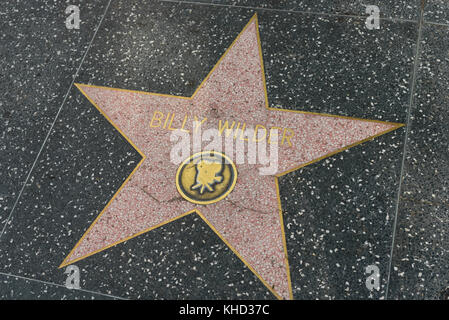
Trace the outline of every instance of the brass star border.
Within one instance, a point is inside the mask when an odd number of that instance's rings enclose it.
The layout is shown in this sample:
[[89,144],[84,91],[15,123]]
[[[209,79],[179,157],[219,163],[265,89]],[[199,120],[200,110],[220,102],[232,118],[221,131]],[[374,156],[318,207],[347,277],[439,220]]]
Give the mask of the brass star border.
[[[214,66],[195,91],[190,97],[181,96],[124,89],[101,87],[103,86],[87,85],[83,84],[83,86],[92,87],[144,94],[171,97],[183,99],[192,100],[200,89],[236,42],[251,23],[255,22],[260,61],[264,93],[265,97],[265,106],[268,110],[272,110],[332,117],[379,123],[386,123],[394,127],[334,151],[318,158],[278,174],[274,176],[279,210],[281,230],[286,264],[290,299],[293,299],[293,295],[285,232],[279,188],[279,177],[283,176],[298,169],[302,168],[346,150],[404,126],[405,124],[374,120],[312,112],[269,107],[267,88],[266,90],[266,81],[259,30],[258,18],[256,12],[253,16]],[[134,169],[121,185],[117,191],[83,235],[58,268],[62,268],[109,248],[167,224],[193,213],[197,214],[217,235],[242,262],[251,270],[276,298],[282,300],[282,298],[242,257],[218,231],[204,216],[199,210],[195,209],[184,213],[172,219],[152,227],[95,251],[87,255],[66,263],[68,259],[99,219],[137,170],[146,158],[144,154],[118,127],[92,99],[84,92],[79,84],[75,83],[75,85],[90,102],[108,121],[135,149],[142,157],[140,161]]]

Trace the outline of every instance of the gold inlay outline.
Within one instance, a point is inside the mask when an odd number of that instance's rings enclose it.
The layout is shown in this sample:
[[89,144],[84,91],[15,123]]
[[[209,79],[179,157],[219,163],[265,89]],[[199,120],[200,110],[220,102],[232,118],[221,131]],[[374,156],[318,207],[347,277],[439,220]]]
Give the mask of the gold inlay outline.
[[293,299],[293,295],[289,264],[282,210],[279,189],[279,182],[278,178],[289,173],[324,159],[385,134],[404,126],[406,124],[375,120],[335,115],[329,114],[269,107],[268,98],[260,37],[257,14],[256,12],[253,16],[227,49],[195,91],[190,97],[156,93],[134,90],[115,88],[94,85],[74,83],[80,91],[114,127],[138,152],[143,157],[137,165],[97,217],[92,223],[80,239],[61,264],[59,268],[69,265],[121,243],[193,213],[197,213],[204,221],[217,235],[241,260],[261,281],[273,294],[276,298],[282,300],[282,298],[243,258],[206,218],[198,209],[194,209],[162,223],[139,232],[126,238],[111,244],[105,247],[68,262],[66,261],[76,249],[98,220],[146,158],[142,151],[118,128],[104,112],[83,90],[82,86],[118,91],[184,99],[192,100],[213,72],[251,23],[255,22],[261,69],[265,98],[265,107],[269,110],[307,114],[377,123],[384,124],[393,125],[393,127],[377,134],[331,152],[311,161],[285,171],[274,176],[275,181],[279,211],[280,223],[283,242],[290,299]]

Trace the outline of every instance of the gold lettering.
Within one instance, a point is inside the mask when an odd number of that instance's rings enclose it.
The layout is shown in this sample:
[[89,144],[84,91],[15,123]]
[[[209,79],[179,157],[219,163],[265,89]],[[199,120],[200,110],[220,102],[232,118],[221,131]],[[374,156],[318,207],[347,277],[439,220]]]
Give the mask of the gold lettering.
[[[253,139],[254,142],[259,142],[266,138],[267,134],[267,132],[266,128],[262,125],[258,125],[260,124],[256,125],[254,134]],[[259,128],[263,128],[264,132],[264,136],[260,138],[258,138],[258,132]]]
[[219,121],[219,129],[220,137],[225,129],[226,129],[226,136],[230,136],[229,135],[232,131],[233,128],[235,124],[235,122],[234,120],[230,128],[227,120],[225,121],[223,127],[220,119]]
[[184,131],[188,133],[191,131],[184,129],[186,121],[187,121],[188,116],[186,115],[185,115],[182,125],[180,129],[182,131]]
[[195,116],[194,115],[195,121],[194,132],[198,132],[197,131],[202,124],[208,119],[206,118],[205,118],[198,124],[199,121],[197,117]]
[[248,141],[248,138],[244,138],[244,136],[243,138],[246,126],[246,123],[244,123],[242,129],[241,128],[240,140],[247,141]]
[[234,131],[234,139],[236,139],[238,132],[238,131],[240,127],[240,122],[238,122],[238,124],[235,130]]
[[173,131],[177,129],[171,127],[174,117],[175,114],[173,113],[169,123],[168,126],[168,130],[169,130]]
[[272,142],[271,139],[273,135],[272,131],[277,130],[279,131],[276,134],[276,138],[278,138],[279,132],[282,128],[281,127],[277,127],[275,126],[270,128],[270,134],[268,138],[268,143],[270,144],[272,143],[277,144],[277,140],[276,142]]
[[[290,138],[293,137],[294,133],[294,131],[288,128],[285,128],[283,134],[283,136],[281,144],[282,145],[284,144],[284,140],[288,140],[287,141],[290,147],[292,147],[292,142],[291,144]],[[292,134],[288,136],[287,137],[286,133],[288,131]]]
[[166,128],[167,122],[170,116],[170,113],[168,113],[163,126],[164,130]]
[[[153,117],[150,123],[150,127],[154,127],[155,128],[160,127],[161,123],[161,120],[164,115],[162,112],[156,111],[155,111],[153,115]],[[155,120],[156,120],[160,123],[158,125],[154,125],[153,122]],[[159,115],[159,117],[156,117],[156,115]]]

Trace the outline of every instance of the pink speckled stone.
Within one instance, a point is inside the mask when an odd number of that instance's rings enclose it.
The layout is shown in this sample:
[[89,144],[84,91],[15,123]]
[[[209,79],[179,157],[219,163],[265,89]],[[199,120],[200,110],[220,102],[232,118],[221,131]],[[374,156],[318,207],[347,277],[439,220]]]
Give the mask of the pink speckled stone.
[[156,95],[83,85],[78,85],[85,93],[110,119],[145,155],[146,159],[67,258],[65,265],[164,223],[194,209],[199,210],[203,217],[259,276],[282,298],[289,298],[289,278],[284,246],[275,177],[260,175],[258,169],[262,165],[237,164],[238,178],[235,188],[227,198],[216,203],[202,206],[191,203],[181,198],[176,189],[175,176],[178,165],[170,163],[170,151],[173,145],[169,138],[172,131],[160,128],[153,128],[149,125],[155,111],[175,114],[172,127],[180,128],[185,114],[190,116],[185,128],[192,129],[191,121],[195,115],[200,119],[207,118],[201,129],[218,128],[218,119],[245,122],[248,128],[260,123],[268,128],[272,126],[291,128],[295,133],[292,139],[292,148],[286,144],[279,146],[279,167],[278,174],[307,163],[342,148],[391,129],[396,125],[319,115],[270,110],[266,108],[264,85],[257,35],[256,20],[252,21],[192,99]]

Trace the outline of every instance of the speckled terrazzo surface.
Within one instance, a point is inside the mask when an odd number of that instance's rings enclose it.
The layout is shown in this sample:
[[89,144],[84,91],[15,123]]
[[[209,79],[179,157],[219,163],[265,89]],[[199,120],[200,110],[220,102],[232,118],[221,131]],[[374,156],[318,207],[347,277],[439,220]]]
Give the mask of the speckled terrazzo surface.
[[[449,149],[448,145],[449,85],[449,8],[446,1],[372,1],[381,8],[381,30],[368,30],[365,26],[365,2],[357,1],[113,1],[30,1],[27,6],[8,0],[0,9],[1,96],[0,101],[0,299],[275,299],[281,297],[299,299],[445,299],[449,285],[449,185]],[[281,220],[278,212],[264,224],[259,216],[267,207],[277,212],[276,186],[257,178],[242,166],[235,192],[202,215],[190,214],[133,238],[138,219],[125,220],[132,225],[129,235],[104,223],[93,242],[80,249],[79,257],[109,245],[108,235],[127,240],[73,263],[80,269],[80,289],[66,289],[64,268],[58,268],[142,159],[141,155],[86,97],[90,97],[147,156],[166,139],[159,134],[145,136],[138,123],[151,120],[135,104],[210,115],[230,117],[269,126],[279,121],[295,129],[303,141],[292,138],[295,148],[286,149],[281,172],[320,157],[326,130],[334,134],[323,155],[386,130],[376,123],[401,123],[405,126],[278,177]],[[337,118],[292,113],[285,119],[264,108],[264,95],[255,25],[250,25],[238,43],[230,51],[205,86],[205,93],[198,92],[199,105],[170,102],[166,98],[144,99],[130,93],[114,95],[108,90],[84,87],[85,96],[74,83],[190,97],[256,12],[268,103],[272,108],[277,108],[375,120],[361,130],[349,121],[343,127]],[[148,189],[154,198],[144,209],[171,218],[175,208],[194,209],[181,199],[164,204],[176,195],[168,165],[166,173],[157,164],[146,169],[153,184]],[[70,4],[81,7],[81,30],[66,30],[64,9]],[[380,269],[380,290],[369,291],[365,285],[365,267],[375,264]],[[144,202],[131,193],[112,221],[119,215],[130,214]],[[240,93],[232,98],[236,105],[224,110],[229,92]],[[270,260],[259,250],[258,243],[273,256]],[[255,231],[238,236],[239,228]],[[312,128],[313,139],[301,128]],[[125,118],[112,117],[113,112],[121,112]],[[289,262],[287,268],[283,258],[284,249]],[[255,247],[246,250],[245,241]]]

